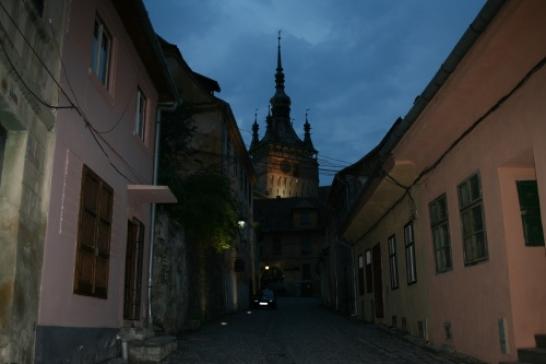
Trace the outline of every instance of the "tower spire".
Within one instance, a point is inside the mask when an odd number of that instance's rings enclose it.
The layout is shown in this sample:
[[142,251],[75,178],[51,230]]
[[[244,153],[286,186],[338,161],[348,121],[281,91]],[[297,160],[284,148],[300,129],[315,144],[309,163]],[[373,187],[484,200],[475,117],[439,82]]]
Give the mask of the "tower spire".
[[316,152],[316,149],[315,149],[311,139],[310,130],[311,130],[311,126],[308,120],[308,115],[309,109],[306,109],[305,115],[304,132],[304,138],[303,142],[305,147],[313,154],[317,153]]
[[258,109],[256,109],[254,115],[254,121],[252,125],[252,139],[250,149],[252,149],[257,146],[257,145],[259,142],[259,126],[257,120],[257,113]]
[[284,74],[282,65],[281,52],[281,32],[279,29],[277,40],[278,38],[277,61],[277,65],[275,77],[276,85],[276,90],[279,91],[284,91]]

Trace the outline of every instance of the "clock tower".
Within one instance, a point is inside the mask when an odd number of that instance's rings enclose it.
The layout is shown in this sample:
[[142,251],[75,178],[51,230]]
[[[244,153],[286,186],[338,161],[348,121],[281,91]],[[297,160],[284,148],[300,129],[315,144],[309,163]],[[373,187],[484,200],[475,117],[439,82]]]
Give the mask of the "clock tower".
[[266,120],[266,129],[264,137],[259,139],[259,128],[256,115],[252,129],[253,135],[250,151],[257,175],[256,191],[265,198],[318,197],[318,169],[317,152],[312,143],[310,132],[311,128],[306,111],[304,127],[304,139],[300,139],[294,130],[290,116],[291,98],[285,93],[284,78],[281,56],[280,35],[279,31],[277,55],[277,66],[275,76],[275,93],[270,100],[270,108]]

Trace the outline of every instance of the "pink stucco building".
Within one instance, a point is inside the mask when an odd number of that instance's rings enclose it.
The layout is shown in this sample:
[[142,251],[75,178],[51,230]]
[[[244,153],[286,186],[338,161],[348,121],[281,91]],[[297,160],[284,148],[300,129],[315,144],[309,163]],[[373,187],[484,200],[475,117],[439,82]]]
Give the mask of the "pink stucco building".
[[49,363],[65,360],[97,362],[112,356],[120,350],[116,335],[121,327],[143,326],[147,313],[146,301],[152,203],[169,201],[172,197],[169,191],[153,185],[157,114],[161,107],[169,107],[177,98],[153,29],[141,0],[94,0],[70,2],[62,52],[63,65],[61,85],[66,94],[59,101],[64,104],[73,102],[77,108],[57,111],[52,177],[40,292],[36,349],[36,362]]
[[525,363],[540,350],[532,349],[541,344],[534,336],[546,333],[546,254],[543,231],[546,221],[546,85],[545,49],[546,39],[546,3],[540,0],[514,1],[489,1],[405,117],[396,123],[379,146],[378,167],[367,180],[345,226],[343,236],[353,244],[357,279],[357,306],[359,315],[364,319],[400,328],[435,345],[448,347],[492,363],[518,359]]

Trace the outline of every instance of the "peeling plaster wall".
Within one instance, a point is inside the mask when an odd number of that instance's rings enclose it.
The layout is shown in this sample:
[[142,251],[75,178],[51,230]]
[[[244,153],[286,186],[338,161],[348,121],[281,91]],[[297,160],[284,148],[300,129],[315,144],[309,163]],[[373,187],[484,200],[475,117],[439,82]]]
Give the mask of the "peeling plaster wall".
[[[0,176],[0,243],[2,250],[0,257],[0,363],[32,363],[34,359],[34,341],[38,307],[44,239],[46,229],[54,138],[54,124],[55,116],[52,110],[39,104],[36,98],[27,91],[26,87],[31,89],[46,103],[58,105],[58,91],[45,69],[33,54],[32,47],[54,75],[58,75],[60,65],[56,52],[64,22],[64,0],[49,1],[40,17],[30,2],[10,0],[2,2],[15,22],[11,21],[4,11],[0,12],[0,32],[9,60],[4,52],[0,52],[0,123],[7,132],[4,160]],[[23,31],[31,46],[25,43],[14,23]],[[26,86],[15,73],[10,61],[24,80]]]

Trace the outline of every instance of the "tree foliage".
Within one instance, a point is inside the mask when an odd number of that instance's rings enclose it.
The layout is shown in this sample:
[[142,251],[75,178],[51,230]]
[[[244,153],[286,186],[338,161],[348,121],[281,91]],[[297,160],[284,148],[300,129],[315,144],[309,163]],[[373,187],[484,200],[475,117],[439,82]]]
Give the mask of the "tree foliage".
[[191,148],[191,141],[196,129],[191,118],[192,111],[190,106],[182,106],[165,118],[162,128],[162,147],[160,161],[160,175],[161,183],[168,185],[178,199],[178,203],[168,208],[174,220],[183,226],[188,237],[202,245],[214,247],[218,252],[229,248],[237,232],[237,222],[238,216],[236,202],[232,194],[229,179],[223,175],[214,170],[184,171],[185,161],[196,153]]
[[176,207],[176,214],[180,219],[188,235],[202,244],[211,246],[220,251],[230,248],[237,231],[237,222],[238,216],[235,201],[232,196],[230,185],[228,178],[217,173],[209,172],[200,172],[186,177],[182,182],[180,188],[179,203]]

